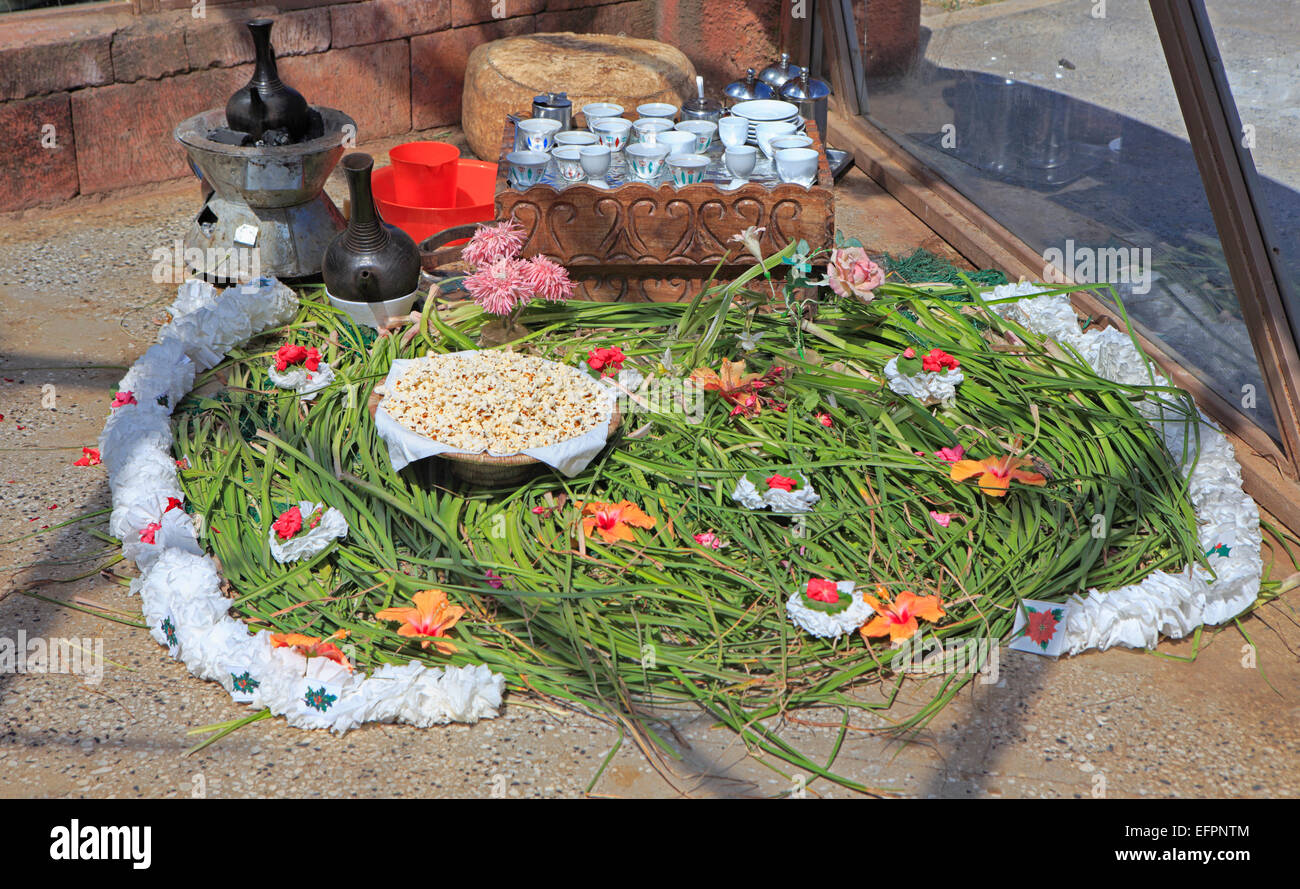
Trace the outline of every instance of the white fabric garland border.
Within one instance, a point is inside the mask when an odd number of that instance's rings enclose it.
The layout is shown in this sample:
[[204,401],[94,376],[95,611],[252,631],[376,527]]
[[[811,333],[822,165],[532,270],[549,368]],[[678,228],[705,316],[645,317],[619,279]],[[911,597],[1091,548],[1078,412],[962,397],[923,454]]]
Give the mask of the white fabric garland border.
[[[1198,537],[1204,552],[1222,545],[1229,547],[1229,556],[1216,552],[1207,557],[1215,575],[1194,564],[1177,573],[1156,571],[1138,583],[1103,592],[1091,588],[1086,597],[1072,596],[1064,641],[1070,654],[1119,645],[1136,648],[1154,648],[1161,634],[1181,639],[1202,624],[1223,624],[1252,605],[1258,596],[1263,570],[1258,506],[1242,489],[1241,471],[1230,442],[1203,414],[1199,434],[1199,456],[1188,477],[1189,493],[1199,524]],[[1047,294],[1044,287],[1026,282],[997,286],[983,298],[997,300],[1019,297],[1019,301],[994,304],[991,308],[1000,315],[1075,349],[1101,377],[1123,384],[1151,385],[1152,373],[1127,332],[1114,328],[1080,331],[1078,318],[1065,293]],[[1172,455],[1183,454],[1185,422],[1160,420],[1161,406],[1148,399],[1137,406],[1164,438]],[[1154,381],[1158,386],[1170,383],[1156,372]]]
[[[112,498],[110,532],[123,541],[123,552],[142,572],[130,585],[142,598],[142,612],[152,636],[199,678],[218,682],[238,701],[266,708],[300,728],[326,728],[342,733],[365,722],[402,722],[422,727],[496,717],[502,700],[505,678],[480,665],[429,669],[414,659],[402,666],[385,664],[366,677],[323,657],[307,658],[291,648],[273,649],[267,629],[252,634],[243,622],[230,617],[215,560],[201,552],[190,516],[181,509],[167,509],[168,497],[184,500],[172,455],[170,413],[194,384],[196,373],[216,365],[230,348],[258,333],[291,321],[299,305],[294,291],[271,277],[221,291],[193,279],[182,285],[170,309],[173,319],[160,330],[157,343],[135,362],[119,384],[119,391],[133,391],[137,402],[112,410],[101,435],[100,447]],[[141,540],[141,531],[158,522],[153,545]]]

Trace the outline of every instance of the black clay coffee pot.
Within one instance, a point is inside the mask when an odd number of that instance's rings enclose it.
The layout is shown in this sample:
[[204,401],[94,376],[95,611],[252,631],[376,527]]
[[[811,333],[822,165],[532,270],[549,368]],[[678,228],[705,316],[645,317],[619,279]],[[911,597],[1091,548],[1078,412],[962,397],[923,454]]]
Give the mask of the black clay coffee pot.
[[265,141],[269,144],[284,144],[301,141],[308,133],[311,122],[308,104],[302,95],[279,79],[274,51],[270,39],[272,20],[263,18],[247,22],[255,47],[255,70],[248,84],[237,91],[229,98],[226,108],[227,125],[230,129],[249,134],[253,141]]
[[375,206],[371,184],[373,157],[364,153],[350,153],[343,158],[341,165],[348,179],[351,203],[351,215],[346,230],[338,235],[327,248],[322,263],[322,278],[329,293],[334,297],[355,302],[377,303],[405,297],[417,289],[421,267],[419,251],[411,237],[398,227],[384,223]]

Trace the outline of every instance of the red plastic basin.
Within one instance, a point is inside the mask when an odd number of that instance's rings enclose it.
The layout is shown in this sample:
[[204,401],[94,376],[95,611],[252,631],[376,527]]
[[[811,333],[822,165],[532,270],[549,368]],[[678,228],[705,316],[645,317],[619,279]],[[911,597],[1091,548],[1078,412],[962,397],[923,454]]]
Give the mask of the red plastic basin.
[[[435,234],[457,225],[491,221],[495,214],[494,205],[497,163],[462,158],[457,161],[457,187],[455,205],[450,207],[428,207],[412,206],[398,199],[393,167],[385,167],[375,170],[372,177],[373,194],[380,213],[384,220],[404,230],[418,243]],[[465,243],[466,238],[453,243]]]

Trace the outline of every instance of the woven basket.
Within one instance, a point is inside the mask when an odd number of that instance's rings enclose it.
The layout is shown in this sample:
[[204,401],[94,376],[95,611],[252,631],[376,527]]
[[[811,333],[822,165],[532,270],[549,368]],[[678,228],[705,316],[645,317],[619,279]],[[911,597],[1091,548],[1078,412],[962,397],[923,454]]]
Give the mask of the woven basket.
[[[461,479],[474,485],[499,487],[521,483],[547,466],[535,458],[522,454],[496,456],[487,454],[444,453],[437,456],[449,462],[452,473]],[[616,404],[608,425],[607,441],[612,437],[622,418]]]

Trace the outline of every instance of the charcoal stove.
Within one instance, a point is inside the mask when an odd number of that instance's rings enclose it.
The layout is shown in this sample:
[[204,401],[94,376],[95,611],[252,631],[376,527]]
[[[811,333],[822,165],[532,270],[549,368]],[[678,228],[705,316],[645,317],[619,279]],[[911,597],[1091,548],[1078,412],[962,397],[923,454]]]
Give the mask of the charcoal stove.
[[226,128],[225,110],[207,110],[177,125],[173,135],[187,150],[192,166],[204,185],[205,203],[192,221],[184,242],[186,262],[194,273],[212,280],[236,280],[249,273],[248,255],[256,256],[254,273],[292,279],[318,277],[325,248],[346,225],[341,213],[322,188],[342,154],[347,137],[356,132],[354,120],[339,110],[313,106],[320,116],[324,134],[308,141],[280,146],[225,144],[210,137]]

